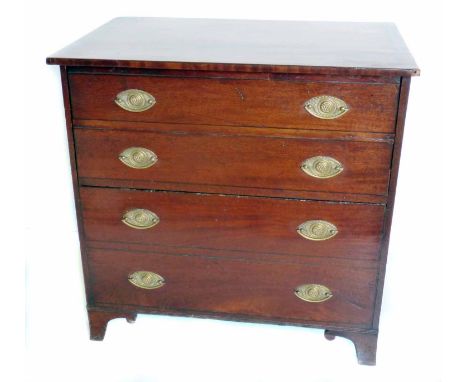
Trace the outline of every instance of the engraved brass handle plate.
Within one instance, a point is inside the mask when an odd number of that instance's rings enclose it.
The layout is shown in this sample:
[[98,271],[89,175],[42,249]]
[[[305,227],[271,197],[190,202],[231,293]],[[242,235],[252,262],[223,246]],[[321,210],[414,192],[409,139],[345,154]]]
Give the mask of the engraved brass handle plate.
[[331,223],[326,221],[320,220],[311,220],[305,222],[301,224],[297,227],[297,231],[299,235],[306,239],[314,241],[322,241],[330,239],[337,235],[338,231],[337,227]]
[[315,178],[324,179],[331,178],[336,176],[340,174],[344,169],[342,164],[337,160],[331,157],[325,156],[317,156],[306,159],[301,165],[301,169],[308,175]]
[[333,297],[331,290],[325,286],[317,284],[305,284],[297,287],[294,291],[295,295],[299,298],[305,301],[310,302],[316,303],[323,302]]
[[136,89],[127,89],[117,94],[117,95],[114,101],[120,107],[125,110],[132,112],[142,112],[148,110],[156,104],[156,99],[150,94],[142,90]]
[[323,119],[334,119],[338,118],[342,116],[349,111],[349,106],[342,100],[338,98],[332,96],[326,95],[322,95],[311,98],[307,101],[304,106],[307,111],[312,115],[318,118]]
[[120,153],[119,156],[120,161],[130,168],[137,169],[144,169],[148,168],[152,166],[156,163],[158,159],[155,153],[148,149],[140,147],[129,147]]
[[160,220],[158,216],[154,213],[146,209],[132,209],[125,212],[122,217],[121,221],[128,226],[135,229],[147,229],[153,227],[158,224]]
[[139,288],[146,289],[156,289],[164,286],[165,282],[164,278],[158,274],[148,271],[138,271],[131,273],[128,277],[129,282],[135,286]]

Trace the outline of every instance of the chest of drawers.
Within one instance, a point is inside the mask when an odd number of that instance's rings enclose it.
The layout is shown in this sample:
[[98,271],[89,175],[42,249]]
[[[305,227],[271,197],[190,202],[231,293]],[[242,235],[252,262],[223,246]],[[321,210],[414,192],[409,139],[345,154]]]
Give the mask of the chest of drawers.
[[307,326],[325,329],[328,340],[340,335],[354,342],[360,364],[375,364],[379,319],[393,207],[410,78],[419,71],[393,24],[166,19],[160,18],[118,18],[46,59],[49,64],[60,64],[90,326],[91,339],[103,340],[108,320],[123,317],[132,322],[138,313],[158,313]]

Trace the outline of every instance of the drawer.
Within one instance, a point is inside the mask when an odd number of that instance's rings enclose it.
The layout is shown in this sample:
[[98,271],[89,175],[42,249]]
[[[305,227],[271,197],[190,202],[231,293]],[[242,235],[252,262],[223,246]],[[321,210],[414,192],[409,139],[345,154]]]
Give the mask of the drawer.
[[[383,132],[394,132],[399,85],[394,83],[300,82],[277,80],[259,80],[204,78],[178,78],[150,76],[91,74],[71,73],[69,79],[73,119],[184,123],[243,126],[299,128],[329,130]],[[141,90],[154,97],[150,108],[141,112],[127,111],[115,102],[118,94],[129,89]],[[314,104],[321,114],[317,117],[308,112],[305,107],[306,103],[313,98],[325,95],[334,97],[320,100]],[[149,107],[145,100],[145,96],[141,94],[127,98],[124,94],[120,98],[126,101],[131,100],[130,105]],[[341,110],[342,105],[336,99],[343,101],[349,110],[338,118],[326,119],[331,117],[334,110]]]
[[[134,188],[156,188],[163,183],[173,184],[173,189],[183,184],[233,187],[232,193],[237,193],[236,187],[241,187],[267,190],[310,191],[379,195],[387,195],[392,144],[387,142],[372,142],[290,138],[244,136],[228,134],[207,134],[185,133],[182,127],[170,133],[134,132],[111,130],[75,129],[75,138],[80,181],[87,185],[106,185],[102,182],[109,181],[109,185]],[[119,161],[119,155],[131,146],[139,148],[132,154],[137,156],[150,149],[158,159],[151,166],[143,169],[147,164],[146,160],[129,162]]]
[[[87,187],[81,187],[80,192],[86,240],[97,241],[139,243],[156,246],[170,246],[221,249],[224,256],[230,256],[239,251],[245,251],[253,255],[257,253],[305,257],[334,257],[352,259],[377,259],[378,255],[384,211],[384,205],[353,204],[267,198],[167,192],[138,191]],[[141,225],[152,226],[146,229],[132,228]],[[126,224],[122,221],[126,213]]]
[[[318,263],[313,265],[293,264],[284,264],[193,256],[176,256],[142,252],[136,253],[98,249],[88,251],[88,257],[94,302],[98,305],[103,304],[137,306],[163,312],[207,312],[234,315],[240,315],[307,323],[316,322],[336,323],[356,326],[367,327],[371,323],[375,292],[376,270],[372,264],[366,264],[347,262],[346,266]],[[298,287],[312,284],[328,288],[316,287]],[[134,273],[142,271],[155,273],[152,275]],[[299,298],[297,294],[311,301]]]

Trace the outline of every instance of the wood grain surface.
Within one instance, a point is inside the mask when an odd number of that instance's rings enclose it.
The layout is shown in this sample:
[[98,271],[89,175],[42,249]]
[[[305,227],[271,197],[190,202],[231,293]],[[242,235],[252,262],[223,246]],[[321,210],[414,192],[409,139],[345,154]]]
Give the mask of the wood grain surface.
[[[369,326],[372,316],[376,269],[371,265],[367,267],[332,267],[321,264],[313,265],[284,264],[191,256],[169,256],[156,253],[132,253],[121,251],[99,250],[90,250],[91,280],[96,305],[109,304],[118,309],[120,305],[140,307],[156,307],[160,310],[207,311],[228,314],[241,314],[291,320],[302,320],[344,324],[365,327]],[[321,303],[312,303],[301,300],[293,292],[299,285],[313,283],[326,286],[332,291],[333,297]],[[142,270],[157,273],[165,279],[165,285],[157,289],[149,290],[138,288],[128,281],[129,274]]]
[[[201,134],[196,132],[188,132],[179,127],[172,127],[172,131],[157,133],[126,131],[119,131],[108,129],[75,129],[76,150],[81,184],[92,185],[102,185],[109,180],[108,185],[119,185],[120,187],[158,189],[160,183],[171,183],[174,190],[181,184],[206,185],[200,190],[207,190],[211,186],[225,186],[230,194],[238,193],[238,187],[252,188],[258,190],[259,195],[269,194],[269,190],[276,190],[275,195],[281,194],[281,190],[292,191],[311,191],[341,193],[357,193],[373,195],[386,195],[387,191],[392,148],[392,144],[387,142],[365,142],[293,138],[287,139],[237,135],[224,133]],[[302,171],[301,165],[304,160],[317,156],[327,156],[335,158],[343,165],[344,170],[335,177],[326,179],[315,178]],[[153,151],[159,159],[152,167],[145,169],[134,169],[123,164],[118,158],[120,153],[128,147],[142,147]],[[95,184],[96,179],[102,180]]]
[[[379,249],[384,206],[378,205],[334,203],[267,198],[214,195],[177,192],[152,192],[86,187],[81,187],[80,192],[82,203],[86,240],[154,244],[170,246],[227,249],[225,256],[229,256],[232,251],[245,251],[254,256],[256,252],[287,255],[371,259],[376,260]],[[340,232],[334,237],[324,241],[314,241],[303,238],[296,232],[298,225],[309,220],[325,220],[335,225]],[[121,222],[122,216],[125,212],[134,208],[148,209],[158,215],[160,222],[152,228],[143,230],[130,228]]]
[[[149,18],[117,18],[48,58],[47,63],[61,65],[67,131],[92,339],[103,339],[108,320],[122,316],[131,321],[141,312],[302,325],[327,329],[326,337],[342,336],[354,342],[360,364],[375,364],[379,319],[410,78],[420,72],[393,23],[294,22]],[[326,120],[311,116],[303,107],[308,99],[325,94],[339,98],[348,103],[349,111],[339,118]],[[300,170],[302,160],[315,156],[331,156],[343,163],[344,171],[333,179],[315,179]],[[114,101],[117,94],[125,89],[142,89],[156,97],[156,106],[137,114],[121,109]],[[155,166],[145,170],[129,169],[118,160],[118,154],[131,145],[151,149],[159,157]],[[309,241],[297,234],[297,226],[308,220],[326,220],[338,227],[338,235],[326,241]],[[154,211],[161,221],[148,230],[133,229],[121,222],[123,213],[136,207]],[[326,285],[334,296],[324,303],[307,303],[293,294],[298,285],[312,283]],[[128,282],[129,274],[139,270],[152,271],[165,277],[165,286],[155,290],[139,289]]]
[[100,66],[181,69],[279,72],[300,72],[355,73],[381,75],[417,75],[419,70],[394,24],[388,23],[370,23],[248,20],[186,19],[168,18],[143,18],[128,17],[115,19],[47,58],[47,63],[74,66]]
[[[247,80],[204,78],[174,78],[146,76],[70,74],[69,79],[73,115],[73,119],[87,119],[200,124],[272,127],[351,131],[390,132],[394,130],[398,91],[398,84],[375,84],[277,81],[271,80]],[[311,115],[303,106],[312,97],[326,95],[337,97],[347,103],[350,110],[341,117],[334,119],[321,119]],[[119,107],[114,101],[117,94],[128,89],[138,89],[149,93],[156,98],[156,104],[151,108],[142,112],[130,112]]]

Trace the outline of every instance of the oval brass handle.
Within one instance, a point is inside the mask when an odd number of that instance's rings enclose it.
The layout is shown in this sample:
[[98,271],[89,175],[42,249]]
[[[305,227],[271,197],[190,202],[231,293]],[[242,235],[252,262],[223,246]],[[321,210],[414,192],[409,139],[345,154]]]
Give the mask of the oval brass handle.
[[295,295],[299,298],[305,301],[314,303],[323,302],[333,297],[331,290],[327,287],[319,284],[305,284],[297,287],[294,291]]
[[122,151],[119,155],[119,160],[127,166],[131,168],[138,169],[144,169],[148,168],[152,166],[157,162],[158,158],[154,152],[148,149],[140,147],[130,147]]
[[122,217],[121,221],[128,226],[135,229],[147,229],[153,227],[159,223],[160,221],[159,217],[151,211],[146,209],[132,209],[125,212]]
[[125,110],[132,112],[142,112],[148,110],[156,104],[156,100],[151,94],[139,89],[127,89],[117,94],[117,95],[114,101],[120,107]]
[[329,222],[321,220],[311,220],[303,223],[298,226],[297,229],[298,234],[306,239],[316,241],[321,241],[330,239],[336,235],[337,235],[338,231],[337,227],[333,224]]
[[158,274],[148,271],[137,271],[129,274],[128,279],[130,283],[139,288],[148,289],[156,289],[162,287],[165,283],[164,278]]
[[334,177],[341,173],[344,169],[343,165],[337,160],[331,157],[325,156],[316,156],[307,159],[301,163],[301,168],[306,174],[315,178],[323,179],[330,178]]
[[323,119],[334,119],[338,118],[342,116],[349,111],[349,106],[342,100],[338,98],[332,96],[326,95],[322,95],[311,98],[307,101],[304,106],[307,111],[312,115],[318,118]]

